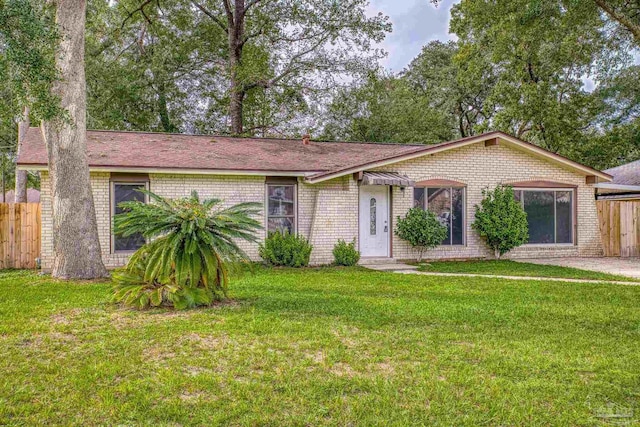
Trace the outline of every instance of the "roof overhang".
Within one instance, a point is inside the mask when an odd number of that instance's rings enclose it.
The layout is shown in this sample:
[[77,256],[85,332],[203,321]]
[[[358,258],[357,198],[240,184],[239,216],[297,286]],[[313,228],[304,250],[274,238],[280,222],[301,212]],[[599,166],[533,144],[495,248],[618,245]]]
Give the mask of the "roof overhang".
[[503,143],[568,168],[579,172],[588,177],[594,177],[595,180],[612,181],[613,177],[610,175],[587,166],[576,162],[532,144],[511,136],[502,132],[492,132],[485,134],[461,139],[432,146],[427,146],[423,149],[413,152],[367,163],[356,165],[336,171],[324,172],[308,176],[306,182],[314,184],[366,170],[385,166],[434,154],[478,143],[484,143],[488,147]]
[[[261,170],[242,170],[220,169],[200,169],[178,168],[160,168],[138,167],[100,166],[89,166],[90,172],[108,172],[131,173],[175,174],[192,175],[232,175],[236,176],[240,175],[251,176],[276,176],[303,177],[319,173],[318,171],[283,171]],[[17,170],[40,171],[48,171],[48,166],[40,164],[36,165],[32,164],[17,164]]]

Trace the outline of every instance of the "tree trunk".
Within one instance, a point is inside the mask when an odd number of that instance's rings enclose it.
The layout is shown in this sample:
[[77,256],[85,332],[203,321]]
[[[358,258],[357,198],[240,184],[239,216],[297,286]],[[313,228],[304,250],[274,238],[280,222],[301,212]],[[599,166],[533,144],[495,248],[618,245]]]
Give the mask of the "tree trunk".
[[245,95],[244,92],[238,89],[235,77],[232,76],[231,82],[230,105],[231,133],[235,135],[239,135],[243,134],[243,103]]
[[88,161],[86,150],[86,86],[84,64],[84,40],[86,5],[86,0],[56,0],[56,18],[61,38],[56,55],[56,66],[60,74],[60,79],[53,84],[52,91],[60,99],[62,107],[69,115],[42,123],[42,131],[48,155],[53,217],[53,276],[66,279],[78,278],[85,279],[107,277],[108,274],[102,262],[93,197],[90,184]]
[[500,249],[496,248],[495,247],[494,252],[495,259],[500,259],[501,255],[499,250]]
[[157,86],[158,97],[157,106],[161,124],[164,132],[173,133],[177,131],[176,127],[175,127],[171,121],[169,114],[167,97],[166,96],[166,87],[164,81],[161,79]]
[[[15,175],[15,186],[14,203],[27,203],[27,170],[16,170]],[[23,143],[30,125],[29,115],[30,111],[29,107],[24,107],[23,116],[18,126],[18,146],[17,151],[19,156],[21,147]]]
[[246,93],[243,82],[240,81],[239,72],[239,68],[242,62],[242,57],[244,30],[244,17],[245,9],[244,0],[235,0],[234,5],[234,11],[228,14],[228,32],[229,54],[230,82],[230,105],[229,109],[231,124],[231,133],[238,135],[243,134],[243,103]]

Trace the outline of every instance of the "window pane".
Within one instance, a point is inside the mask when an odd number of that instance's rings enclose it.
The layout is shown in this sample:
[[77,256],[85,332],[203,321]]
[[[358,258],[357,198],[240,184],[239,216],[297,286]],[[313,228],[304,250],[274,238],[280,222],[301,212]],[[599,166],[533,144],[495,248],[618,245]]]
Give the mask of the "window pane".
[[268,212],[270,216],[288,216],[295,215],[294,210],[294,186],[288,185],[290,186],[268,186],[268,197],[269,201]]
[[529,229],[529,243],[554,243],[554,191],[524,191],[524,209],[527,214]]
[[414,200],[413,207],[419,207],[424,209],[424,198],[425,190],[426,189],[417,187],[413,189],[414,195]]
[[[118,205],[122,202],[129,201],[136,201],[145,202],[145,195],[136,190],[145,189],[145,185],[137,184],[114,184],[114,192],[115,214],[123,213],[125,211]],[[144,237],[140,234],[135,234],[131,236],[125,237],[114,235],[114,251],[134,251],[140,248],[145,242]]]
[[452,229],[451,236],[453,245],[463,245],[464,221],[464,188],[452,188],[452,204],[451,225]]
[[377,219],[376,204],[376,199],[371,197],[370,202],[370,234],[372,235],[376,235],[376,223]]
[[294,231],[294,217],[288,217],[286,218],[269,218],[268,223],[268,232],[274,232],[279,231],[284,234],[285,230],[292,234]]
[[573,216],[572,205],[572,191],[556,191],[556,243],[572,243]]
[[446,226],[448,230],[445,238],[442,243],[442,245],[451,245],[451,189],[449,188],[427,188],[427,195],[428,201],[427,205],[428,209],[436,215],[441,223]]

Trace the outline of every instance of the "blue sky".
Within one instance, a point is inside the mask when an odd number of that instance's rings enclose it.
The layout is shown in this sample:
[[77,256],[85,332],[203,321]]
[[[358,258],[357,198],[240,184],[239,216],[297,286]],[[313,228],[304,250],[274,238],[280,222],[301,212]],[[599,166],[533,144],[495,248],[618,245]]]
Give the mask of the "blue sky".
[[403,69],[420,51],[422,47],[430,41],[435,40],[447,41],[455,37],[448,33],[450,9],[459,0],[444,0],[437,8],[427,0],[370,0],[369,13],[374,14],[380,12],[390,17],[393,25],[393,32],[387,36],[381,47],[387,51],[388,55],[382,62],[383,66],[397,72]]

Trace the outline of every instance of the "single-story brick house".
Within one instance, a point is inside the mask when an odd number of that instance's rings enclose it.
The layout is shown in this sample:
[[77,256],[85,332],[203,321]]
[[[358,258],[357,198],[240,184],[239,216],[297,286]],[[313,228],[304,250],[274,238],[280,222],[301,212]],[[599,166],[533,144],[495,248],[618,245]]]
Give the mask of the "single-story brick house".
[[[303,140],[105,131],[87,131],[88,155],[100,240],[105,264],[110,267],[122,266],[141,242],[112,235],[112,220],[119,202],[142,197],[133,189],[145,187],[158,194],[175,198],[189,195],[195,189],[201,196],[222,198],[228,204],[250,201],[264,203],[262,240],[268,231],[285,228],[307,237],[314,247],[311,260],[314,265],[333,262],[332,250],[338,239],[355,240],[363,258],[408,259],[416,257],[410,247],[393,233],[396,219],[414,205],[433,210],[450,230],[443,244],[427,253],[428,258],[467,258],[492,257],[491,253],[471,227],[476,205],[482,200],[482,190],[501,184],[512,184],[529,215],[530,242],[508,254],[512,258],[535,257],[593,256],[602,255],[595,199],[596,183],[611,181],[611,176],[500,132],[494,132],[433,145],[327,142]],[[18,168],[40,171],[42,179],[42,266],[46,269],[52,265],[52,214],[46,151],[39,128],[32,128],[28,133],[18,161]],[[245,248],[252,258],[258,259],[258,245],[246,243]]]

